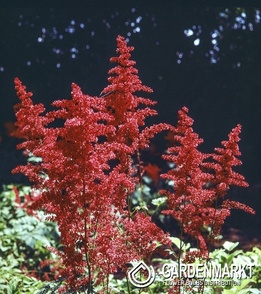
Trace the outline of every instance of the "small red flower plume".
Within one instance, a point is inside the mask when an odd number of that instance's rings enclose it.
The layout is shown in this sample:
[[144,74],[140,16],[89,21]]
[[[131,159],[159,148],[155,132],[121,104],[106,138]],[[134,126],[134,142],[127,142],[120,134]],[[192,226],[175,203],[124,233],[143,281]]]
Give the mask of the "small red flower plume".
[[[235,172],[232,168],[242,163],[236,156],[240,155],[238,144],[241,126],[239,124],[229,135],[229,140],[222,142],[223,148],[215,148],[216,153],[210,154],[205,154],[199,151],[198,146],[204,141],[192,130],[193,121],[188,115],[188,109],[184,107],[178,112],[179,118],[177,126],[171,129],[173,146],[168,148],[167,153],[162,157],[172,164],[173,168],[166,173],[161,175],[162,178],[173,182],[173,190],[161,190],[160,193],[168,197],[168,209],[162,212],[174,217],[180,224],[182,231],[197,239],[201,250],[204,255],[208,255],[207,244],[213,242],[214,238],[218,235],[225,220],[230,214],[230,209],[234,208],[242,209],[253,214],[254,211],[247,206],[234,201],[224,200],[228,190],[231,185],[247,187],[248,185],[243,176]],[[204,226],[210,227],[211,231],[210,235],[203,231]]]

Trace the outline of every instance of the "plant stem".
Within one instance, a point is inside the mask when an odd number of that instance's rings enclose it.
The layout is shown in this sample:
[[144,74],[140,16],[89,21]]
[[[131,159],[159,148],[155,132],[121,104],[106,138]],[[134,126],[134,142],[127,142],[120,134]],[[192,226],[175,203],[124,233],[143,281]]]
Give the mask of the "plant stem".
[[85,236],[84,240],[85,240],[84,244],[85,250],[85,256],[87,264],[88,272],[88,281],[89,279],[88,286],[88,292],[86,293],[91,294],[92,289],[91,272],[91,267],[89,257],[87,252],[88,250],[86,243],[87,245],[87,223],[85,218],[84,220],[84,232]]
[[128,294],[131,294],[130,289],[130,287],[128,277],[126,273],[125,272],[126,277],[127,285]]

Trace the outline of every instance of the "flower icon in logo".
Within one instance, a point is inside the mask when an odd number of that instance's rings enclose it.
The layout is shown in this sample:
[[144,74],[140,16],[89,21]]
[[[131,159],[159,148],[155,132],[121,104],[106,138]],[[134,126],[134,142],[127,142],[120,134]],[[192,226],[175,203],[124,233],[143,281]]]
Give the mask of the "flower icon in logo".
[[[144,288],[149,286],[154,282],[155,278],[155,272],[153,267],[151,266],[148,267],[143,261],[141,261],[131,269],[128,273],[128,277],[130,281],[135,287],[140,288]],[[136,278],[136,274],[141,270],[144,270],[148,272],[148,276],[146,280],[139,280]]]

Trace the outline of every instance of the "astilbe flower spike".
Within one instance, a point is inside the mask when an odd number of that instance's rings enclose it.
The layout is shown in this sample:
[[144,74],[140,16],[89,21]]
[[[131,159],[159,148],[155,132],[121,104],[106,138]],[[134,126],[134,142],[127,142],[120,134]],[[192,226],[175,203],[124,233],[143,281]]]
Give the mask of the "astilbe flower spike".
[[149,107],[156,104],[156,102],[146,98],[140,97],[135,94],[138,92],[151,93],[152,89],[143,85],[138,76],[138,70],[133,66],[137,63],[131,59],[130,61],[131,53],[134,49],[133,47],[128,47],[126,41],[123,37],[119,36],[117,38],[117,50],[118,56],[110,58],[111,62],[117,63],[116,67],[109,70],[109,76],[108,80],[110,84],[103,90],[108,111],[115,119],[111,122],[116,128],[116,132],[113,138],[114,141],[126,144],[127,146],[131,146],[133,154],[139,149],[142,149],[146,148],[150,138],[158,132],[170,127],[166,124],[160,124],[145,128],[145,119],[149,116],[153,116],[157,115],[157,111]]
[[[20,101],[14,108],[16,115],[17,120],[15,124],[17,128],[12,134],[12,135],[25,140],[25,141],[17,145],[17,149],[24,149],[27,154],[33,151],[35,156],[40,156],[40,151],[43,144],[43,140],[45,136],[46,129],[46,125],[53,120],[49,118],[46,118],[43,114],[45,111],[43,104],[38,104],[34,105],[32,99],[32,93],[26,91],[26,88],[18,78],[15,78],[14,82],[17,95]],[[16,172],[22,172],[33,182],[37,181],[39,174],[39,170],[38,166],[28,164],[26,168],[20,166],[15,169]]]
[[[99,142],[100,137],[106,137],[114,131],[114,127],[108,124],[111,116],[104,111],[104,101],[83,94],[78,86],[73,83],[72,88],[72,99],[56,101],[52,104],[60,109],[45,114],[46,120],[51,121],[59,119],[64,120],[64,127],[56,128],[48,127],[42,129],[41,145],[30,143],[32,153],[42,158],[42,162],[35,166],[28,164],[24,167],[18,167],[15,171],[30,171],[30,179],[41,193],[31,206],[35,209],[43,209],[52,216],[52,220],[57,221],[61,235],[61,241],[64,246],[61,255],[65,269],[60,271],[60,274],[65,275],[70,286],[76,288],[92,279],[91,273],[86,279],[86,272],[90,273],[95,271],[97,267],[95,260],[95,252],[92,247],[97,232],[105,230],[104,226],[113,221],[113,217],[110,217],[111,201],[109,197],[115,191],[112,180],[108,179],[107,172],[110,168],[108,161],[115,158],[112,144],[105,142]],[[21,137],[28,138],[28,134],[24,135],[23,129],[18,128],[17,132]],[[18,113],[18,125],[20,120],[27,119],[21,116],[22,107]],[[36,137],[32,134],[29,140],[38,142],[39,135]],[[34,108],[32,102],[29,107]],[[83,244],[79,249],[78,244]],[[19,87],[24,88],[20,83]]]
[[[122,188],[122,184],[119,188],[122,192],[122,201],[126,201],[126,196],[131,194],[134,190],[137,183],[141,184],[141,180],[143,171],[142,163],[140,157],[140,151],[148,147],[151,138],[157,133],[169,128],[168,124],[161,124],[153,125],[149,127],[145,127],[145,119],[149,116],[157,115],[157,111],[150,107],[157,103],[149,99],[137,96],[137,92],[151,93],[152,89],[143,85],[138,75],[138,70],[133,66],[137,63],[130,59],[134,48],[127,46],[127,41],[121,36],[117,36],[117,56],[110,59],[111,62],[116,63],[116,66],[109,71],[109,76],[108,80],[109,84],[102,92],[106,103],[107,111],[114,118],[109,123],[115,127],[115,132],[109,138],[110,142],[118,143],[119,149],[116,151],[119,164],[117,168],[124,178],[125,182],[134,183],[134,185],[130,185],[128,190]],[[134,166],[135,161],[137,165],[136,170]],[[119,200],[119,191],[116,201]],[[130,148],[126,151],[126,146]],[[132,177],[135,173],[136,177]]]
[[193,120],[187,115],[188,109],[184,106],[179,112],[179,118],[177,127],[172,127],[173,138],[176,142],[175,146],[168,148],[168,154],[162,156],[166,161],[174,163],[175,167],[166,173],[161,175],[162,178],[169,180],[174,181],[174,192],[163,190],[159,193],[168,196],[168,209],[162,212],[173,216],[179,223],[183,232],[195,237],[199,242],[200,247],[203,253],[205,254],[207,250],[207,246],[201,231],[202,228],[206,219],[201,216],[208,207],[209,203],[213,196],[213,192],[204,189],[204,185],[208,179],[209,175],[203,172],[201,168],[202,163],[208,156],[198,151],[198,145],[204,141],[192,130]]
[[[129,60],[132,47],[128,47],[125,40],[121,37],[117,37],[119,56],[111,60],[119,64],[109,72],[111,76],[109,80],[111,84],[103,91],[105,95],[99,98],[83,94],[79,86],[72,84],[71,99],[58,100],[53,102],[54,110],[46,113],[43,105],[34,105],[31,99],[31,93],[27,93],[25,88],[19,80],[15,80],[17,93],[22,102],[15,108],[18,128],[15,135],[26,141],[18,146],[28,149],[32,154],[41,158],[40,162],[17,167],[13,172],[21,172],[27,175],[37,191],[37,197],[30,197],[31,204],[30,209],[42,209],[48,214],[50,219],[58,223],[63,247],[62,251],[50,249],[61,257],[62,266],[59,275],[66,277],[67,285],[59,290],[62,292],[69,288],[78,289],[82,286],[86,286],[90,294],[93,282],[100,285],[110,275],[119,269],[127,271],[126,264],[135,258],[148,258],[156,248],[151,239],[169,245],[169,240],[160,228],[151,222],[151,217],[129,211],[128,199],[139,181],[133,166],[133,157],[135,153],[139,158],[139,150],[144,149],[155,132],[164,128],[164,124],[145,128],[145,118],[150,115],[155,115],[156,111],[149,108],[154,102],[148,99],[138,97],[133,94],[137,91],[152,91],[143,85],[137,76],[137,71],[133,66],[135,62]],[[146,234],[151,237],[144,240],[140,235],[134,234],[134,226],[140,227],[146,224],[145,228]],[[61,127],[53,127],[49,124],[56,121],[63,122]],[[140,104],[145,104],[146,108],[139,108]],[[141,133],[146,129],[148,133]]]
[[[171,129],[173,147],[169,147],[163,158],[175,166],[166,173],[161,175],[161,177],[174,182],[173,191],[165,190],[161,190],[160,193],[168,197],[168,209],[162,212],[172,216],[179,222],[182,232],[190,235],[198,240],[200,249],[203,256],[208,256],[208,246],[220,232],[222,226],[225,220],[230,214],[230,208],[238,208],[253,213],[253,210],[247,206],[224,198],[230,185],[243,186],[247,186],[243,176],[237,173],[232,170],[233,166],[241,164],[241,161],[235,157],[240,155],[238,145],[240,128],[239,124],[229,135],[229,141],[222,141],[223,148],[215,148],[216,154],[204,154],[198,150],[198,146],[204,141],[192,130],[193,121],[188,115],[188,109],[184,106],[179,112],[179,118],[177,126]],[[203,231],[204,226],[210,227],[212,231],[210,235]],[[210,162],[211,157],[214,162]]]
[[241,131],[241,125],[237,125],[228,135],[229,141],[222,141],[221,143],[223,147],[215,148],[215,153],[213,153],[212,157],[215,163],[207,165],[215,171],[214,179],[212,181],[216,186],[216,191],[220,197],[224,197],[226,194],[230,186],[233,185],[245,187],[248,187],[248,183],[245,180],[243,176],[236,172],[231,169],[235,166],[241,165],[242,163],[237,157],[241,155],[241,153],[239,150],[238,142],[240,141],[239,135]]
[[211,184],[212,184],[210,188],[214,191],[217,199],[220,199],[220,209],[215,211],[213,215],[213,225],[212,223],[213,231],[212,233],[214,237],[219,234],[226,217],[230,215],[230,210],[234,208],[235,209],[240,209],[252,214],[256,213],[252,208],[248,206],[237,201],[232,201],[225,198],[230,186],[248,187],[248,184],[245,180],[244,176],[234,171],[233,168],[234,167],[242,164],[241,160],[238,158],[241,154],[238,144],[240,140],[239,135],[241,131],[241,125],[238,124],[228,135],[228,141],[222,141],[221,143],[223,147],[215,148],[215,152],[211,156],[215,162],[208,162],[203,165],[208,168],[212,171]]
[[[30,202],[22,205],[29,210],[44,210],[51,220],[58,222],[63,250],[50,249],[61,257],[59,275],[65,277],[67,284],[59,290],[86,288],[90,294],[94,285],[100,285],[107,281],[109,275],[119,270],[127,272],[126,264],[135,259],[149,260],[157,248],[156,241],[167,246],[170,242],[168,236],[152,222],[150,216],[137,210],[131,211],[130,198],[137,185],[141,183],[144,170],[140,157],[140,151],[148,147],[151,139],[157,132],[168,130],[173,134],[172,145],[163,157],[175,166],[160,177],[175,183],[172,190],[161,190],[160,193],[168,197],[168,207],[163,213],[173,216],[180,224],[182,231],[198,241],[202,255],[208,256],[208,243],[212,241],[219,232],[232,207],[253,213],[252,209],[243,204],[225,199],[230,185],[247,186],[243,176],[233,171],[233,167],[240,164],[238,146],[240,126],[235,127],[229,135],[229,140],[221,143],[223,147],[214,149],[216,153],[206,154],[199,151],[198,147],[203,141],[193,130],[193,121],[188,115],[188,109],[184,107],[179,111],[179,120],[176,128],[166,124],[159,124],[146,127],[145,119],[158,113],[150,107],[156,103],[146,98],[137,96],[137,92],[149,93],[153,90],[141,84],[134,61],[130,60],[133,47],[128,47],[125,38],[117,36],[117,56],[110,59],[117,65],[109,71],[109,84],[103,91],[102,97],[93,97],[82,93],[78,85],[72,84],[71,99],[53,101],[54,110],[46,113],[43,104],[34,104],[31,98],[33,93],[28,93],[18,78],[15,79],[15,86],[20,102],[15,108],[17,118],[15,136],[25,141],[17,146],[33,156],[40,157],[40,161],[15,168],[13,172],[20,172],[26,175],[33,184],[33,191],[25,200]],[[206,235],[202,229],[205,225],[211,227],[211,235]],[[59,128],[53,126],[56,121],[63,122]],[[102,293],[109,293],[108,281],[107,286]],[[147,174],[152,167],[147,165]]]

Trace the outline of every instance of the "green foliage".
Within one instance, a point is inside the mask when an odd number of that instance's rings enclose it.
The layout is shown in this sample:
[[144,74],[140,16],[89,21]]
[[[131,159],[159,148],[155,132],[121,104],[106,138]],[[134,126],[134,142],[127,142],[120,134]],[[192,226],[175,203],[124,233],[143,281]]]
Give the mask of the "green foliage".
[[157,192],[152,193],[151,185],[153,181],[149,178],[145,176],[143,176],[143,178],[144,184],[140,185],[131,196],[131,203],[134,211],[138,210],[142,210],[150,215],[155,219],[156,219],[163,224],[164,224],[166,219],[166,215],[162,214],[161,211],[167,207],[167,197],[159,195],[159,193]]
[[[242,266],[247,265],[253,265],[252,277],[247,277],[241,280],[240,281],[240,285],[236,285],[228,289],[223,289],[223,293],[227,294],[238,293],[244,294],[251,293],[260,293],[261,285],[261,250],[255,246],[251,251],[244,252],[241,250],[233,250],[237,247],[238,243],[234,243],[226,241],[223,245],[223,248],[215,250],[210,254],[211,258],[224,266],[226,264],[231,265],[232,263],[237,264]],[[248,275],[250,274],[248,271]]]
[[18,269],[14,268],[13,269],[11,265],[5,266],[4,267],[2,262],[1,260],[0,279],[0,293],[13,294],[35,294],[37,290],[39,290],[43,287],[44,283],[32,277],[27,276]]
[[[16,207],[15,200],[14,186],[10,185],[3,187],[3,191],[0,195],[0,249],[1,253],[0,264],[0,293],[34,293],[43,286],[42,282],[32,276],[42,278],[45,272],[50,270],[48,268],[42,269],[40,265],[41,261],[55,258],[45,246],[58,246],[59,237],[56,225],[50,222],[42,221],[36,217],[27,215],[25,211]],[[30,187],[23,186],[18,188],[22,198],[30,192]]]
[[[59,235],[56,225],[51,222],[42,221],[34,216],[28,216],[25,211],[17,207],[15,203],[15,194],[12,185],[4,187],[0,197],[0,248],[1,252],[0,265],[0,293],[13,294],[52,294],[57,293],[59,287],[63,282],[63,280],[43,281],[44,270],[40,266],[40,262],[44,260],[55,260],[55,256],[46,249],[47,246],[59,247]],[[210,261],[221,265],[223,269],[224,265],[238,264],[242,265],[249,264],[255,265],[253,267],[252,276],[241,279],[236,283],[205,286],[203,293],[216,293],[233,294],[260,293],[261,283],[261,250],[255,246],[251,251],[244,252],[243,250],[236,249],[239,243],[224,241],[223,248],[217,249],[210,253]],[[114,275],[109,275],[109,285],[110,293],[126,293],[137,294],[168,293],[169,285],[164,282],[164,278],[160,273],[163,264],[176,264],[178,259],[177,253],[179,249],[179,256],[184,256],[186,253],[194,250],[189,243],[188,244],[176,237],[171,237],[173,251],[168,250],[173,257],[173,260],[157,258],[151,260],[156,272],[156,279],[149,287],[142,289],[135,288],[127,278],[123,275],[118,276]],[[151,196],[149,186],[143,186],[133,196],[133,205],[136,209],[140,209],[152,212],[156,210],[158,215],[165,204],[165,199],[156,194]],[[21,199],[30,192],[30,187],[18,187]],[[184,287],[180,290],[185,294],[197,292],[197,287],[190,291]],[[65,292],[68,294],[85,293],[85,290],[72,290]],[[103,293],[102,284],[98,287],[94,287],[94,293]],[[43,218],[43,214],[39,214],[40,218]],[[50,271],[49,267],[44,271]],[[195,260],[195,264],[200,261]],[[40,280],[32,276],[37,276]]]

